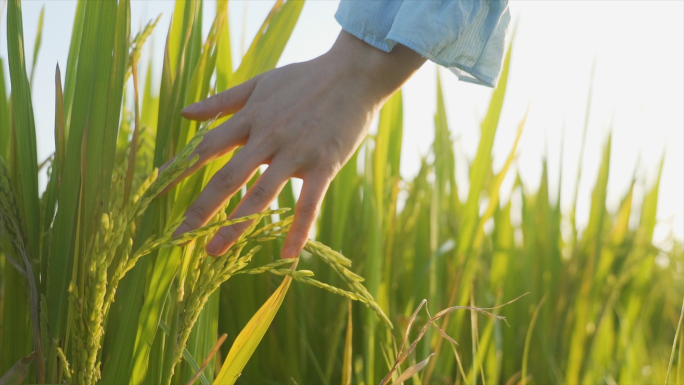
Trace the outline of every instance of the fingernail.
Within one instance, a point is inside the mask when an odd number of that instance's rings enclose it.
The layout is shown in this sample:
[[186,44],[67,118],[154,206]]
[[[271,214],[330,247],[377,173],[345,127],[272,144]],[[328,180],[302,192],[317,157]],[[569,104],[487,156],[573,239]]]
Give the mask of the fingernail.
[[206,248],[207,253],[215,256],[219,254],[222,250],[224,245],[223,240],[219,237],[214,237],[209,243]]
[[295,258],[297,255],[297,249],[291,246],[288,246],[284,248],[283,249],[281,253],[281,258],[285,259],[290,258]]
[[184,108],[181,112],[181,114],[191,114],[197,112],[197,111],[199,108],[198,104],[196,103],[194,103]]
[[174,231],[173,236],[174,238],[179,236],[189,231],[191,227],[184,222]]

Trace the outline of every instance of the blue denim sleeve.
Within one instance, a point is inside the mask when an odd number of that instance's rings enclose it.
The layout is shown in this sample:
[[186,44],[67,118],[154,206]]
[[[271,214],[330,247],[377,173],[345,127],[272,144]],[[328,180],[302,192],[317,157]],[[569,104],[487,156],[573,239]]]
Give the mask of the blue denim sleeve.
[[426,58],[453,71],[461,80],[491,87],[496,86],[502,69],[506,38],[510,22],[510,13],[507,0],[486,0],[482,1],[468,0],[374,0],[370,1],[348,0],[341,0],[335,17],[344,30],[371,45],[386,52],[390,52],[396,44],[401,44],[415,51]]

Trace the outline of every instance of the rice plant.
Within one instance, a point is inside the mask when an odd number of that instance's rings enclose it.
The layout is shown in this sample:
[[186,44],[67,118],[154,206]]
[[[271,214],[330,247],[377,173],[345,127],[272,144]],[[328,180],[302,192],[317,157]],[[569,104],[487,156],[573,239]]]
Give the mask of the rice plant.
[[[33,68],[25,60],[20,0],[7,1],[8,79],[0,72],[0,384],[9,383],[298,384],[585,383],[680,383],[684,380],[682,314],[684,250],[677,240],[670,252],[652,245],[660,176],[652,184],[635,177],[616,213],[605,208],[612,140],[607,139],[591,199],[590,219],[586,228],[578,229],[574,209],[562,213],[559,192],[550,191],[546,161],[539,188],[531,190],[517,178],[508,202],[499,200],[503,177],[515,171],[515,155],[527,114],[521,110],[517,137],[501,170],[493,168],[492,145],[499,126],[510,68],[511,46],[507,53],[504,70],[482,124],[476,156],[468,163],[468,186],[457,184],[455,144],[449,126],[439,79],[432,148],[416,177],[408,181],[400,176],[403,121],[402,93],[395,94],[381,110],[377,133],[368,138],[331,185],[317,222],[316,237],[297,260],[281,260],[278,253],[292,220],[286,209],[295,205],[295,191],[290,183],[279,197],[276,209],[234,220],[225,219],[238,202],[235,198],[208,224],[179,238],[171,237],[185,211],[211,177],[233,154],[228,154],[176,185],[174,181],[197,160],[194,152],[205,133],[221,121],[200,124],[180,118],[181,108],[274,68],[304,6],[300,1],[276,1],[234,73],[226,1],[218,1],[208,37],[202,39],[202,1],[176,1],[163,59],[160,88],[152,89],[151,63],[142,79],[139,61],[153,28],[167,28],[154,19],[134,34],[131,29],[130,1],[78,0],[64,82],[58,65],[55,76],[55,152],[45,163],[37,164],[34,107],[31,102]],[[245,220],[255,221],[230,250],[218,258],[207,257],[203,247],[219,227]],[[38,191],[38,171],[47,166],[47,189]]]

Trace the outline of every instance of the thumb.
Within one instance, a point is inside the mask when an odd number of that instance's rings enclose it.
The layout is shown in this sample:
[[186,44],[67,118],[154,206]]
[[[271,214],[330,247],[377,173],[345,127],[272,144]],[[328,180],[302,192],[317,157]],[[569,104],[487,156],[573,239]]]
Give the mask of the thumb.
[[256,86],[261,75],[259,75],[241,84],[219,93],[196,103],[189,105],[181,111],[182,116],[188,119],[193,120],[204,121],[215,118],[220,115],[223,116],[232,114],[243,108]]

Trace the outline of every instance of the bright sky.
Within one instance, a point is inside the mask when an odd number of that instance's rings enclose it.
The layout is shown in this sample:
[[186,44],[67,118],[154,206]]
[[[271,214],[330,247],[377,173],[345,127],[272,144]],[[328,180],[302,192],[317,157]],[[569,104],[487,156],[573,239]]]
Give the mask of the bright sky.
[[[518,25],[507,94],[494,147],[495,171],[500,168],[509,151],[517,127],[529,103],[531,108],[518,153],[517,167],[530,190],[538,187],[543,157],[548,156],[552,192],[556,191],[559,166],[563,165],[562,196],[561,201],[564,213],[569,210],[572,200],[592,63],[596,59],[595,85],[578,199],[577,218],[580,224],[587,223],[592,188],[595,182],[601,151],[609,132],[613,131],[613,147],[608,193],[609,209],[615,211],[635,171],[639,180],[653,181],[659,160],[665,150],[665,160],[660,191],[656,241],[667,247],[662,241],[673,233],[681,240],[684,233],[684,1],[557,1],[549,2],[512,0],[509,4],[514,22]],[[64,72],[76,1],[23,1],[24,28],[27,62],[31,61],[38,17],[41,7],[46,6],[42,48],[39,55],[33,92],[40,161],[53,152],[54,92],[54,68],[58,61]],[[437,65],[428,62],[404,87],[405,120],[402,174],[410,178],[417,173],[420,157],[426,154],[433,139]],[[461,82],[448,71],[440,70],[451,129],[457,141],[460,162],[474,157],[479,136],[479,125],[488,105],[492,89]],[[340,29],[333,17],[338,1],[309,0],[305,5],[299,21],[278,65],[313,59],[331,47]],[[239,42],[251,40],[274,1],[230,1],[229,12],[235,59],[244,49]],[[133,32],[160,13],[164,15],[153,36],[156,74],[160,74],[160,60],[173,6],[173,1],[134,1],[132,5]],[[0,56],[7,62],[6,11],[0,21]],[[213,18],[214,4],[208,0],[205,6],[205,34]],[[511,172],[502,189],[502,199],[507,200],[513,181]],[[464,168],[459,166],[458,180],[463,184],[468,183]],[[642,191],[637,191],[636,199],[641,200]]]

